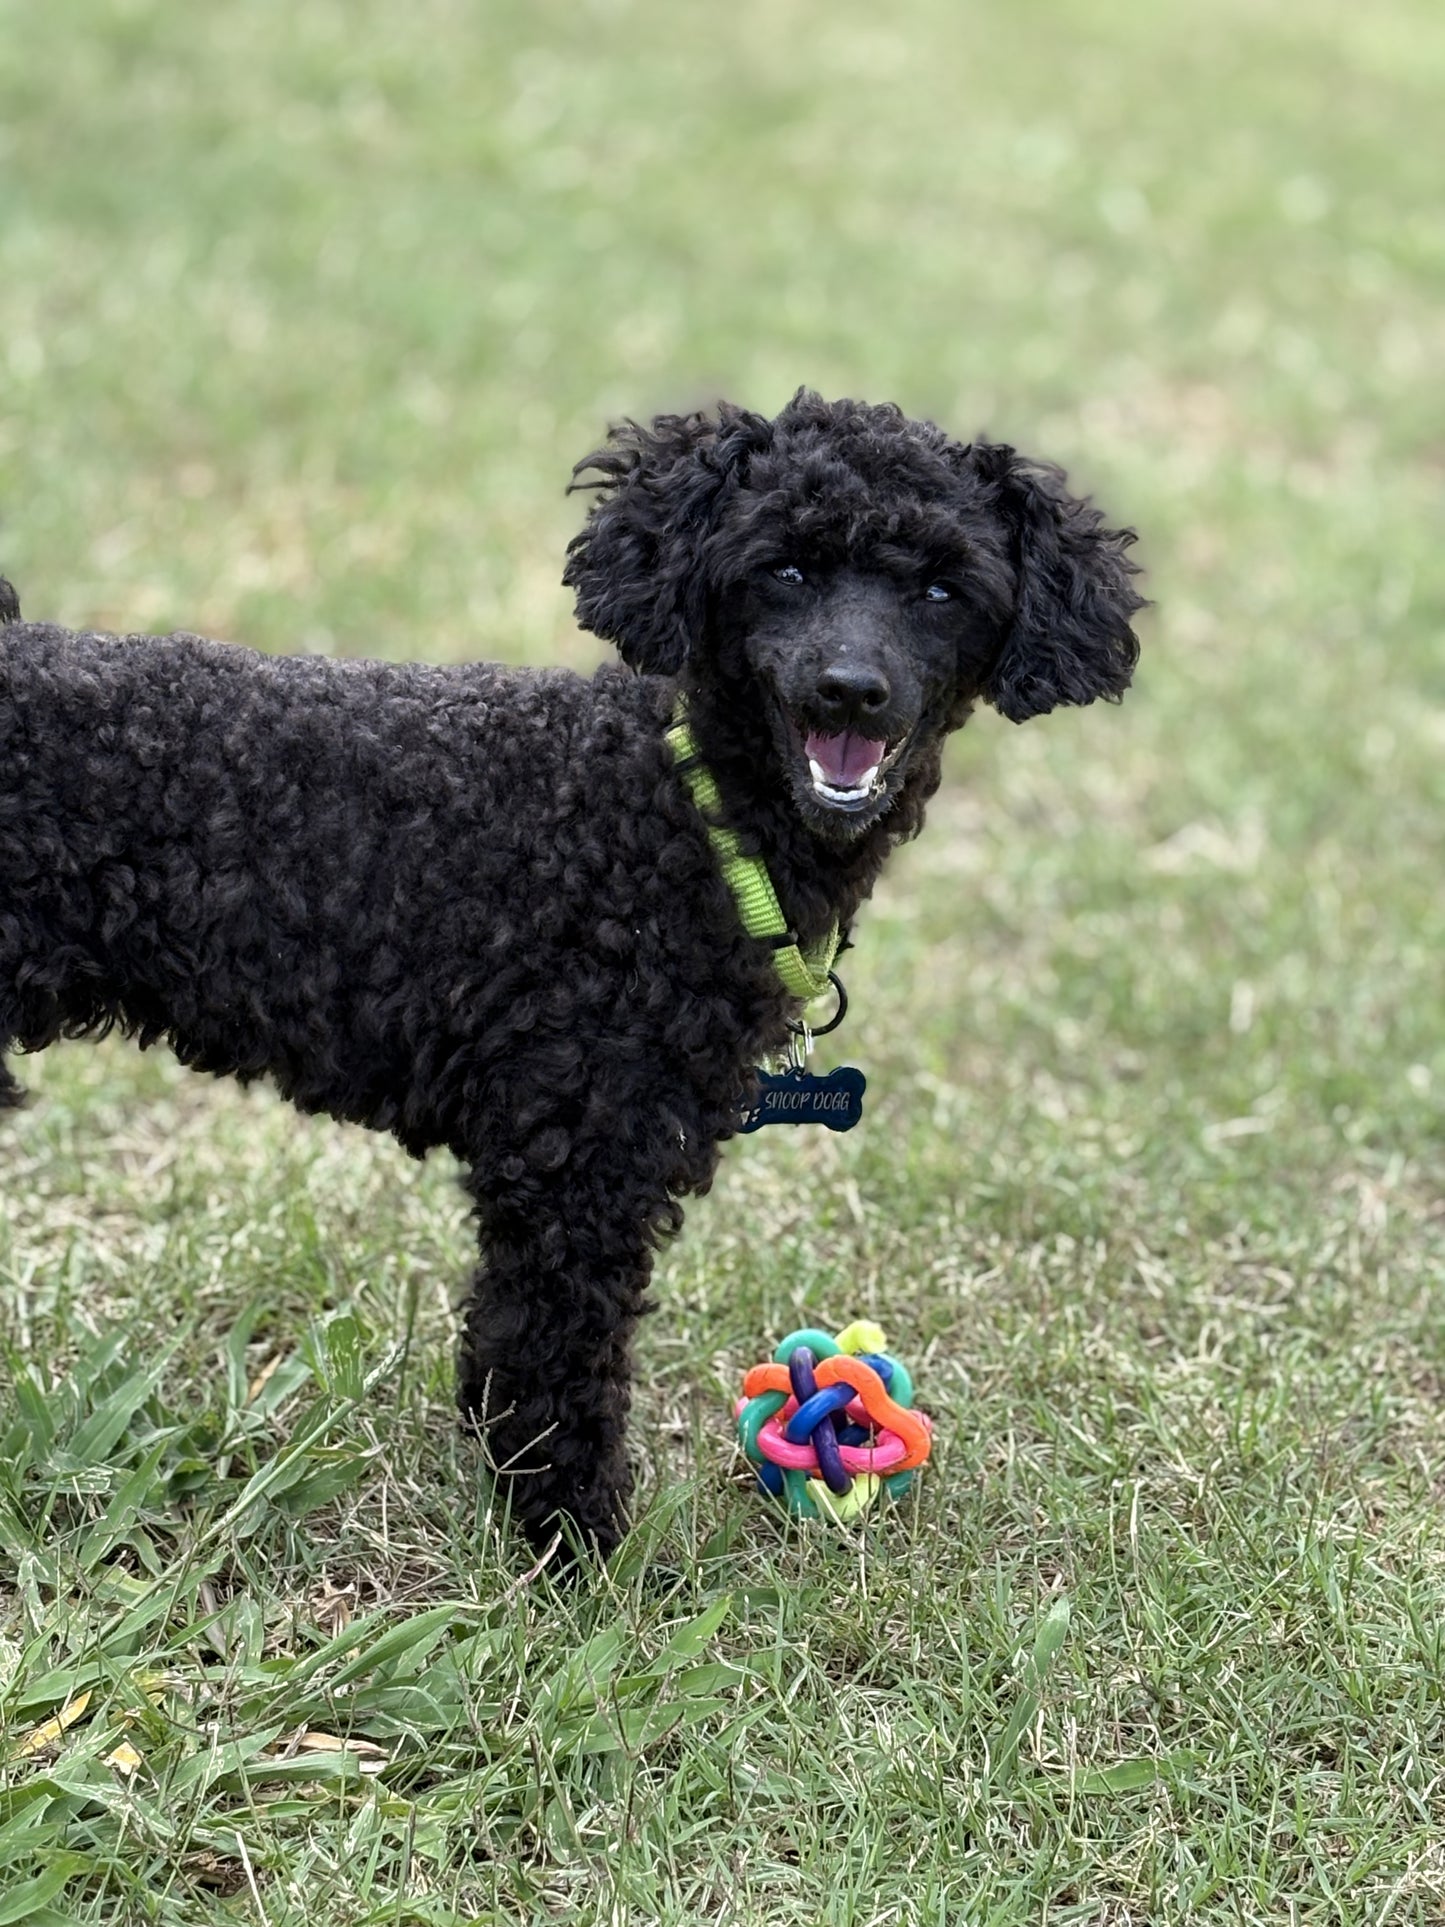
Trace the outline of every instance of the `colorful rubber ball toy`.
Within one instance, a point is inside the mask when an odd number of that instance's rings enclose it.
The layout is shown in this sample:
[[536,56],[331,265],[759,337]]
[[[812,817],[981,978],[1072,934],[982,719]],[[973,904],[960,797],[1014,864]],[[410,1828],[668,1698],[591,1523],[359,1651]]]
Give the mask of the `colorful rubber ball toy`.
[[883,1492],[896,1498],[906,1491],[931,1450],[931,1420],[913,1409],[913,1385],[905,1366],[885,1350],[885,1335],[878,1325],[859,1319],[833,1336],[813,1328],[793,1332],[780,1343],[770,1361],[747,1372],[735,1411],[739,1441],[765,1493],[784,1500],[794,1515],[846,1523],[865,1513]]

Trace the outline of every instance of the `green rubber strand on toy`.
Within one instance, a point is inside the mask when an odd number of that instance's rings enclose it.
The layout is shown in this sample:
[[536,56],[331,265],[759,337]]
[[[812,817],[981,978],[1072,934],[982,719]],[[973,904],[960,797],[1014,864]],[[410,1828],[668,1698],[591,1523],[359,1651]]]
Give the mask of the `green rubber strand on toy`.
[[834,1338],[827,1333],[817,1329],[806,1328],[789,1334],[779,1345],[773,1356],[773,1362],[785,1365],[789,1363],[792,1353],[801,1346],[806,1346],[819,1359],[837,1355],[840,1349]]
[[765,1461],[757,1439],[762,1426],[780,1410],[787,1401],[788,1393],[776,1392],[763,1392],[749,1401],[736,1420],[738,1440],[748,1460],[755,1465],[760,1465]]
[[808,1475],[800,1469],[789,1469],[784,1471],[785,1496],[789,1512],[795,1516],[812,1519],[820,1517],[818,1511],[808,1491]]
[[912,1378],[907,1369],[898,1359],[887,1353],[881,1354],[892,1367],[892,1375],[888,1382],[887,1389],[890,1397],[903,1409],[912,1409],[914,1394]]
[[916,1473],[911,1469],[883,1476],[883,1486],[890,1499],[900,1499],[910,1488]]

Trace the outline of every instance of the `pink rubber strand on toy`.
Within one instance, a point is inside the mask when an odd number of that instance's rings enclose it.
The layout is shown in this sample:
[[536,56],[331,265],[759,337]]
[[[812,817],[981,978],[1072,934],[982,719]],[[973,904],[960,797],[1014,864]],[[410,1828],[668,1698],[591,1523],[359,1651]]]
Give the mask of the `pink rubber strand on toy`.
[[[844,1467],[850,1474],[887,1471],[907,1455],[907,1443],[895,1433],[884,1431],[872,1446],[840,1446],[840,1453]],[[817,1471],[817,1459],[811,1444],[793,1444],[785,1438],[779,1420],[781,1414],[766,1421],[759,1430],[757,1441],[759,1449],[766,1458],[788,1470]]]

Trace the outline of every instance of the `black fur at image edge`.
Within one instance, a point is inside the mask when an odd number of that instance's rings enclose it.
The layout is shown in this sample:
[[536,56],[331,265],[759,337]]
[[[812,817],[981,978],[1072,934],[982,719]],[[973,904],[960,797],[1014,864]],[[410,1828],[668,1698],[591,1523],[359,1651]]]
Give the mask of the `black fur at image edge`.
[[[766,864],[791,929],[805,945],[854,920],[892,847],[920,831],[947,737],[982,699],[1013,720],[1123,692],[1137,659],[1129,530],[1114,530],[1051,469],[996,443],[965,446],[895,410],[801,393],[774,421],[736,408],[621,426],[576,472],[599,495],[565,565],[582,624],[616,644],[623,660],[586,679],[567,671],[270,657],[186,635],[124,639],[23,622],[8,583],[0,591],[0,1053],[118,1029],[203,1071],[270,1080],[300,1108],[390,1132],[415,1156],[446,1145],[465,1163],[482,1249],[465,1304],[459,1388],[525,1531],[540,1544],[563,1519],[604,1553],[626,1527],[630,1345],[659,1240],[680,1227],[682,1198],[706,1189],[762,1059],[779,1050],[798,1007],[777,978],[769,945],[745,934],[701,816],[663,738],[680,686],[728,823]],[[0,1108],[21,1095],[0,1054]],[[872,774],[848,791],[848,755]]]

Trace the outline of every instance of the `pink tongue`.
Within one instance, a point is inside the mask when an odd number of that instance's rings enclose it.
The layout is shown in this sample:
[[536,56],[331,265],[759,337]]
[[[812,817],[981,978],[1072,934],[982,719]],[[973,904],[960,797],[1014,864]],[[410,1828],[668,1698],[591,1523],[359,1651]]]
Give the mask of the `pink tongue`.
[[810,734],[805,743],[805,754],[822,769],[825,781],[832,787],[844,789],[856,787],[881,759],[883,746],[879,742],[849,731],[834,735]]

